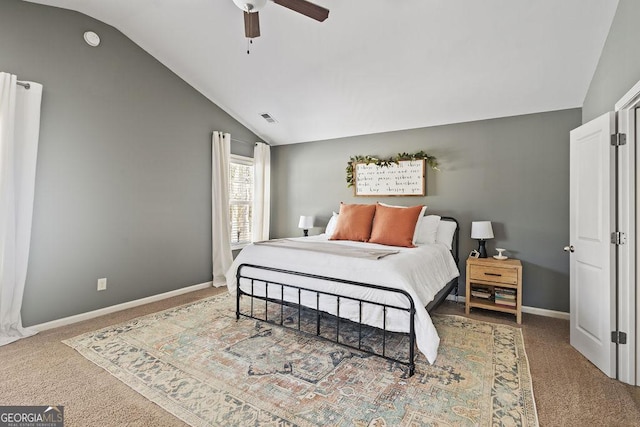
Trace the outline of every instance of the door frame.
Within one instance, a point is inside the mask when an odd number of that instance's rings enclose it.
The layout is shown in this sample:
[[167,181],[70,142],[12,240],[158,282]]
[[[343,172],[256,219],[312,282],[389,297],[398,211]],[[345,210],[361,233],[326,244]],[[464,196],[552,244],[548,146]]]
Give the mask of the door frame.
[[618,380],[634,385],[640,385],[640,359],[637,346],[639,341],[640,321],[637,316],[640,306],[640,294],[637,290],[637,276],[636,265],[640,261],[636,247],[636,223],[640,220],[639,213],[636,209],[636,188],[640,188],[640,183],[636,174],[636,147],[638,140],[636,109],[640,108],[640,80],[615,105],[615,110],[617,117],[617,131],[626,135],[626,144],[619,147],[618,168],[618,230],[626,234],[626,243],[618,247],[618,305],[617,316],[618,330],[627,333],[627,345],[618,345]]

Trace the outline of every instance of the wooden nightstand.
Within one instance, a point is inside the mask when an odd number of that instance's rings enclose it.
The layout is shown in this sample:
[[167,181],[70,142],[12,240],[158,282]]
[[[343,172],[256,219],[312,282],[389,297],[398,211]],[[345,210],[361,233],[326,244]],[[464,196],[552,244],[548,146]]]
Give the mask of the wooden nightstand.
[[[466,266],[466,298],[465,311],[467,315],[473,307],[515,314],[517,323],[521,325],[522,281],[522,263],[516,259],[498,260],[491,258],[468,258]],[[498,296],[498,303],[496,303],[496,291]]]

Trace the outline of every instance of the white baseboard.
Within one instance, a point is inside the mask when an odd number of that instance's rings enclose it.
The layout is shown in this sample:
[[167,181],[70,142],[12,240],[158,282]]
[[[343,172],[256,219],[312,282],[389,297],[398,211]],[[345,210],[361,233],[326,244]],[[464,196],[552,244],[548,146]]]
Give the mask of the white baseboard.
[[99,309],[92,311],[55,320],[35,325],[29,327],[39,332],[87,320],[108,314],[158,301],[198,290],[205,289],[212,286],[213,282],[206,282],[200,284],[194,285],[163,293],[123,303]]
[[526,306],[522,306],[522,312],[537,315],[548,317],[557,318],[566,320],[570,320],[570,313],[546,309],[543,309],[535,307]]
[[[568,320],[570,319],[570,313],[551,310],[534,307],[526,306],[522,306],[522,312],[537,315]],[[448,295],[446,299],[452,301],[456,302],[456,297],[453,295]],[[459,296],[459,302],[464,302],[464,296]]]

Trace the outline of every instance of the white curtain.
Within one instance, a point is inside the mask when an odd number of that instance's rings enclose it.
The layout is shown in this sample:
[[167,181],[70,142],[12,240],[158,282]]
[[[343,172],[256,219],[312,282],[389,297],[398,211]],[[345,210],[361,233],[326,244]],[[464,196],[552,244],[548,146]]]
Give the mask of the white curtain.
[[212,246],[213,268],[213,286],[221,286],[226,284],[225,275],[232,263],[232,255],[230,243],[229,193],[230,138],[230,134],[215,131],[212,137]]
[[261,142],[257,142],[254,148],[254,199],[252,215],[252,240],[255,241],[269,240],[270,212],[270,145]]
[[22,326],[21,310],[28,264],[35,183],[37,151],[39,135],[42,88],[40,84],[29,82],[29,89],[17,85],[17,76],[0,72],[0,346],[37,333]]

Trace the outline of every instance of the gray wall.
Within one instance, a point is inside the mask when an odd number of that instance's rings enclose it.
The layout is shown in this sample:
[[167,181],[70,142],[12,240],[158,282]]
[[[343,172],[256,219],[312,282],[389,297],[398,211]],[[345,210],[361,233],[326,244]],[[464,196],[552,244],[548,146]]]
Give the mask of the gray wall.
[[[212,130],[227,131],[240,140],[255,141],[254,135],[114,28],[77,13],[15,0],[0,0],[0,70],[18,75],[19,79],[37,81],[44,85],[30,260],[22,312],[24,325],[31,325],[193,285],[211,280],[211,196],[210,135]],[[90,29],[100,34],[102,45],[93,49],[83,42],[83,32]],[[96,280],[107,276],[108,290],[96,292]],[[251,147],[241,146],[232,149],[239,154],[250,154]]]
[[620,0],[610,31],[583,105],[583,124],[598,116],[614,109],[615,103],[631,89],[640,79],[640,50],[639,46],[640,34],[640,1],[634,0]]
[[[495,254],[494,247],[507,248],[510,255],[524,261],[524,305],[569,312],[569,277],[568,258],[562,249],[569,239],[569,131],[581,124],[581,109],[559,111],[459,124],[274,147],[272,151],[272,238],[301,235],[297,225],[299,215],[315,215],[323,227],[334,210],[338,210],[340,202],[374,203],[378,201],[404,205],[427,204],[429,212],[457,217],[461,226],[461,259],[465,259],[470,250],[478,246],[476,241],[470,239],[471,220],[492,220],[496,239],[487,242],[489,253]],[[352,189],[347,189],[345,169],[348,159],[353,155],[373,155],[388,157],[400,152],[415,152],[420,150],[436,155],[440,162],[441,172],[427,171],[427,197],[355,198]],[[322,232],[324,227],[312,229],[313,235]],[[461,279],[461,294],[465,288]]]

